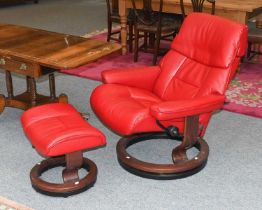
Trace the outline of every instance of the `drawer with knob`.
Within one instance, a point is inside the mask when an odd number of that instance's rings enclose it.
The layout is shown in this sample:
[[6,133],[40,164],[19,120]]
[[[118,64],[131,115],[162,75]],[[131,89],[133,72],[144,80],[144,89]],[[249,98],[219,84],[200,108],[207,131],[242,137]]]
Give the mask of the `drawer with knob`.
[[33,77],[39,77],[41,73],[39,65],[34,63],[26,62],[15,59],[11,57],[4,56],[0,56],[0,68],[6,70],[20,74],[21,74]]

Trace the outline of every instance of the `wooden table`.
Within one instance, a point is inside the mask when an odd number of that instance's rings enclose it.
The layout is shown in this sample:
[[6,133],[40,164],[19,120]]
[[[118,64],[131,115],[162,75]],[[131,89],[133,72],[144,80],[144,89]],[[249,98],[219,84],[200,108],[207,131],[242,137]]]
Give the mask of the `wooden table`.
[[34,3],[38,3],[38,0],[16,0],[12,1],[8,0],[0,0],[0,7],[2,5],[6,5],[19,4],[24,3],[26,1],[33,1]]
[[[216,7],[215,14],[241,23],[247,23],[247,20],[261,13],[262,13],[262,0],[216,0]],[[121,36],[122,54],[127,54],[127,47],[126,43],[127,35],[127,27],[126,25],[127,21],[126,12],[127,8],[132,8],[131,0],[119,0],[119,12],[121,20]],[[164,4],[163,9],[164,12],[177,13],[181,14],[180,0],[164,0]],[[191,0],[184,0],[185,10],[188,12],[192,11]],[[159,9],[159,1],[155,0],[152,0],[153,9]],[[211,6],[212,5],[208,3],[204,5],[204,11],[210,11]],[[142,0],[137,0],[137,7],[140,8],[142,7]]]
[[[20,26],[5,24],[0,24],[0,68],[5,70],[6,84],[8,95],[5,97],[4,95],[0,95],[0,114],[6,106],[18,108],[25,110],[31,107],[41,104],[59,101],[62,102],[67,102],[67,97],[64,93],[57,97],[55,91],[55,84],[54,71],[58,71],[62,69],[71,69],[89,63],[109,54],[113,52],[121,50],[121,45],[114,43],[114,44],[87,38],[52,32]],[[12,76],[11,72],[25,76],[27,87],[24,93],[15,96],[13,92]],[[49,73],[49,78],[50,96],[45,96],[37,93],[36,86],[36,79]]]

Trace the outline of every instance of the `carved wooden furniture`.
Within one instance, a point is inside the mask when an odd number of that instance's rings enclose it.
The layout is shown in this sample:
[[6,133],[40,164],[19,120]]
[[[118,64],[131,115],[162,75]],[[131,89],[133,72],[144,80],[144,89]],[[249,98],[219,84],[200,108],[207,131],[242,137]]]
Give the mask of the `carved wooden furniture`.
[[[117,0],[106,0],[107,6],[107,16],[108,26],[107,41],[109,42],[111,39],[117,41],[121,41],[120,36],[120,29],[115,31],[112,31],[112,27],[113,23],[116,23],[120,25],[119,6],[119,1]],[[133,31],[134,17],[133,13],[129,11],[129,13],[127,16],[127,24],[129,28],[128,33],[128,35],[129,51],[132,52],[133,44]],[[115,38],[112,36],[116,34],[119,34],[119,38]]]
[[144,42],[143,48],[146,52],[147,48],[147,40],[149,33],[152,37],[153,34],[154,45],[153,50],[154,50],[153,55],[153,59],[152,64],[155,65],[157,61],[157,57],[159,53],[160,43],[160,41],[162,33],[167,34],[171,34],[171,35],[175,34],[178,30],[181,24],[182,20],[179,22],[175,20],[177,19],[167,19],[162,12],[163,6],[163,0],[159,0],[159,7],[157,11],[153,11],[151,5],[151,0],[143,0],[143,6],[141,10],[138,10],[136,4],[135,0],[132,0],[132,4],[135,14],[134,28],[135,34],[135,44],[134,57],[134,61],[137,62],[138,58],[138,52],[140,48],[139,45],[139,35],[141,32],[144,33],[144,37],[145,41]]
[[[203,12],[203,5],[204,7],[205,0],[191,0],[192,4],[192,8],[193,12]],[[211,11],[210,13],[214,15],[215,13],[215,6],[216,0],[206,0],[206,3],[207,2],[211,4],[212,6]],[[187,12],[185,10],[184,0],[180,0],[181,11],[184,18],[186,17]]]
[[[55,80],[53,72],[62,69],[70,69],[91,62],[120,49],[120,45],[115,43],[113,44],[101,41],[52,32],[20,26],[5,24],[0,24],[0,68],[5,70],[6,77],[7,97],[0,95],[0,110],[2,113],[4,106],[13,107],[25,110],[34,106],[46,103],[58,101],[67,101],[67,97],[64,93],[57,97],[55,91]],[[25,76],[27,87],[25,92],[18,95],[14,95],[13,90],[12,78],[11,73],[13,72]],[[36,86],[36,79],[48,73],[49,75],[50,96],[45,96],[37,93]]]
[[[62,196],[66,196],[78,193],[83,191],[90,187],[95,183],[97,174],[97,168],[95,162],[83,157],[83,150],[104,146],[106,142],[105,137],[100,131],[93,127],[87,122],[82,117],[74,107],[68,104],[62,103],[53,103],[32,108],[23,113],[21,120],[24,131],[31,143],[40,154],[51,158],[44,160],[33,167],[30,174],[32,185],[36,190],[42,193],[50,195]],[[67,167],[62,171],[63,183],[51,183],[40,178],[41,174],[51,168],[64,165]],[[84,168],[89,173],[80,179],[78,173],[80,168]]]
[[[171,49],[160,62],[160,66],[144,67],[106,71],[102,74],[104,83],[96,88],[92,93],[90,101],[93,109],[103,123],[116,132],[124,136],[117,144],[117,153],[120,164],[126,169],[135,174],[146,177],[160,179],[166,179],[184,177],[195,173],[202,169],[207,161],[209,151],[207,143],[202,139],[213,111],[219,109],[223,106],[225,98],[225,91],[230,81],[231,76],[235,73],[241,58],[245,52],[247,41],[247,28],[244,24],[240,24],[217,16],[201,13],[191,13],[185,19],[177,35],[171,45]],[[127,148],[134,144],[146,140],[153,140],[166,138],[182,142],[171,151],[172,162],[164,164],[151,163],[140,160],[129,153]],[[198,150],[193,157],[187,155],[191,148]]]
[[[248,19],[262,13],[262,8],[261,1],[255,0],[249,0],[248,3],[243,0],[220,0],[216,2],[216,15],[220,16],[242,23],[247,23]],[[126,25],[127,20],[126,15],[126,8],[131,8],[132,4],[131,0],[119,0],[119,10],[121,21],[121,36],[122,54],[126,54],[127,50],[126,45],[127,30]],[[163,12],[174,13],[181,14],[180,0],[164,0]],[[184,0],[185,11],[192,11],[192,5],[191,0]],[[153,10],[158,10],[159,0],[152,0],[152,6]],[[210,13],[210,10],[212,6],[208,1],[204,6],[204,12]],[[136,0],[137,8],[142,8],[142,0]]]
[[257,55],[262,55],[261,49],[262,43],[262,15],[260,15],[255,18],[255,26],[249,28],[248,37],[248,41],[247,56],[247,60],[248,62],[257,63],[262,63],[262,61],[261,60],[256,58]]

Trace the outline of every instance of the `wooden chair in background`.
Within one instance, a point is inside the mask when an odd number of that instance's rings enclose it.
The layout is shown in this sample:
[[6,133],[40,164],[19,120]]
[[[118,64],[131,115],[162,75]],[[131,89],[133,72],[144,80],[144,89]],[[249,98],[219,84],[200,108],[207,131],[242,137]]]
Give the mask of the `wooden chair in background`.
[[251,24],[249,25],[248,38],[247,56],[246,57],[247,62],[256,63],[262,63],[262,59],[257,59],[257,55],[262,55],[261,49],[262,43],[262,15],[259,15],[254,19],[255,23],[253,27]]
[[[192,4],[193,13],[194,12],[203,12],[203,7],[205,0],[195,0],[191,0]],[[206,0],[208,2],[212,4],[211,13],[213,16],[215,13],[215,4],[216,0]],[[184,1],[182,0],[180,0],[181,11],[184,18],[186,17],[186,13],[184,5]]]
[[[121,42],[120,41],[120,32],[120,28],[114,31],[112,29],[113,23],[119,24],[120,26],[119,6],[119,4],[118,0],[106,0],[107,5],[108,27],[107,41],[110,42],[110,40],[113,40]],[[128,32],[128,36],[129,50],[131,53],[133,46],[132,48],[133,34],[134,14],[130,11],[127,18],[127,24],[129,29]],[[119,36],[118,38],[116,38],[112,35],[116,35],[117,33]]]
[[[170,35],[174,36],[175,33],[177,33],[182,21],[182,19],[179,20],[167,18],[162,11],[163,7],[163,0],[159,1],[159,11],[153,11],[151,5],[151,0],[143,0],[143,9],[137,9],[135,0],[132,0],[132,4],[135,15],[134,27],[135,35],[134,61],[137,62],[138,58],[138,52],[141,48],[146,52],[148,51],[148,47],[147,40],[150,34],[151,40],[153,35],[153,59],[152,64],[155,65],[157,61],[157,57],[159,53],[160,45],[160,40],[165,36]],[[145,34],[144,35],[144,44],[139,48],[139,38],[141,33]]]

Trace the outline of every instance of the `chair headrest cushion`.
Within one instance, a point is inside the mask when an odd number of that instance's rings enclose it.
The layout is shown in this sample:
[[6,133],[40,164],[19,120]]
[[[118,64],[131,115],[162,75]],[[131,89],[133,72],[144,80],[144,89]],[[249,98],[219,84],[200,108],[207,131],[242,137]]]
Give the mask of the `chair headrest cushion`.
[[203,13],[191,13],[185,19],[178,34],[175,38],[170,47],[174,50],[177,51],[185,56],[197,61],[206,65],[217,67],[226,68],[233,62],[236,56],[240,57],[244,55],[246,49],[247,39],[247,27],[243,24],[238,23],[216,16]]

